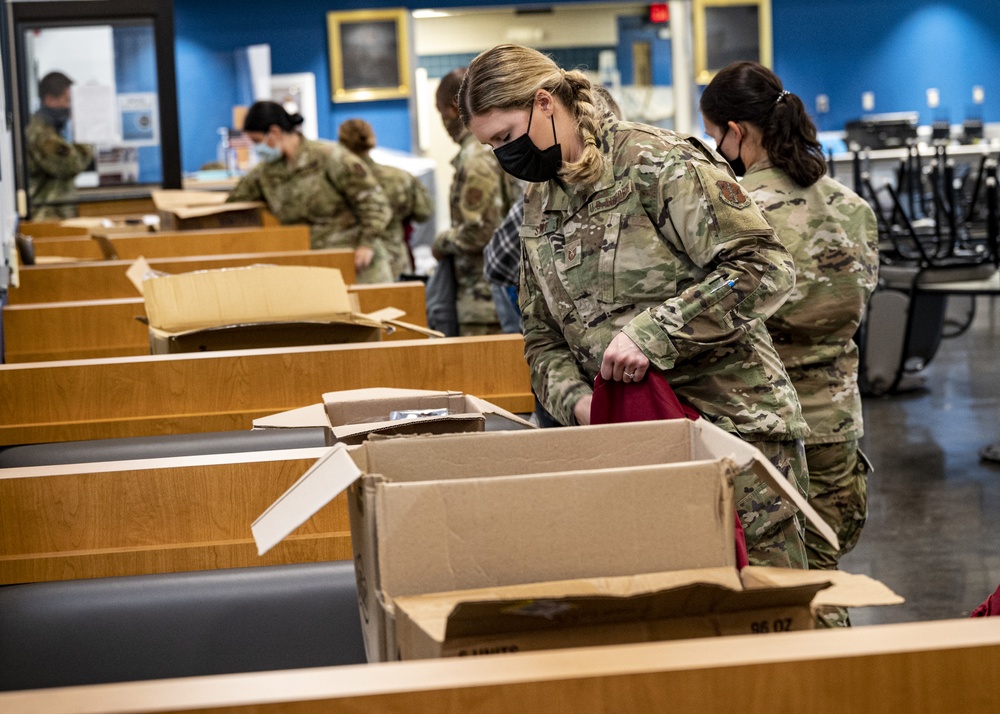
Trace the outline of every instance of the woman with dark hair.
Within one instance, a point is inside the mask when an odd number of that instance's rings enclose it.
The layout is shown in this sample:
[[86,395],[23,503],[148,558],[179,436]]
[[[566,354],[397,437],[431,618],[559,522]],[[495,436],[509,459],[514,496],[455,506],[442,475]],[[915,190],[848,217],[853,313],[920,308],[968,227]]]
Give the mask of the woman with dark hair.
[[252,104],[246,115],[243,130],[254,143],[259,162],[238,184],[228,197],[229,201],[263,201],[282,224],[306,223],[310,226],[312,248],[352,248],[359,283],[391,282],[393,278],[389,257],[383,242],[385,231],[392,216],[391,207],[376,178],[361,159],[337,144],[316,142],[306,139],[298,130],[304,119],[299,114],[289,115],[281,105],[266,100]]
[[[524,320],[524,342],[534,390],[544,407],[562,424],[589,423],[595,377],[627,383],[641,382],[649,370],[661,370],[677,395],[718,426],[754,444],[794,483],[806,491],[802,438],[806,431],[797,399],[763,324],[792,288],[793,269],[790,258],[753,202],[743,193],[723,161],[704,145],[658,128],[620,120],[598,100],[585,73],[560,69],[550,58],[530,48],[502,44],[471,61],[458,98],[461,118],[481,143],[489,144],[506,172],[530,182],[524,198],[519,301]],[[748,472],[736,477],[736,509],[745,531],[751,563],[805,568],[805,554],[794,508]]]
[[716,140],[718,150],[743,177],[741,184],[754,199],[795,261],[796,285],[788,300],[767,322],[771,336],[798,393],[811,432],[806,441],[810,503],[838,533],[842,550],[836,551],[807,524],[806,541],[810,568],[835,569],[841,556],[855,546],[867,514],[866,485],[870,467],[857,445],[863,431],[861,399],[857,383],[858,351],[853,339],[877,277],[878,264],[876,219],[870,205],[843,185],[825,176],[825,163],[814,125],[800,99],[785,89],[777,75],[755,62],[739,62],[721,70],[703,92],[700,105],[707,133]]
[[410,250],[409,237],[415,223],[427,221],[433,213],[433,199],[418,177],[400,168],[375,162],[370,153],[377,145],[374,130],[368,122],[359,118],[344,120],[338,130],[338,140],[341,145],[360,158],[372,172],[381,185],[393,210],[393,216],[387,229],[385,245],[394,277],[413,273],[414,268]]

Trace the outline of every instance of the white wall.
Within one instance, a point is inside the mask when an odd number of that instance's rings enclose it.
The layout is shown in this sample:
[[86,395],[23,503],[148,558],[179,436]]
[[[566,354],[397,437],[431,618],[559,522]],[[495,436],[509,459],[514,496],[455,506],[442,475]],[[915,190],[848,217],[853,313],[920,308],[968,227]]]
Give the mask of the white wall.
[[51,71],[61,71],[79,85],[115,86],[115,77],[113,31],[111,25],[101,26],[64,28],[46,28],[30,33],[26,38],[30,44],[28,52],[35,66],[29,70],[27,79],[31,98],[31,111],[38,109],[37,82]]
[[498,44],[513,43],[549,48],[591,46],[613,46],[617,44],[617,15],[646,13],[647,4],[620,3],[605,5],[554,5],[551,13],[534,13],[518,15],[513,8],[467,9],[448,9],[449,16],[415,20],[415,50],[418,55],[429,55],[479,52]]

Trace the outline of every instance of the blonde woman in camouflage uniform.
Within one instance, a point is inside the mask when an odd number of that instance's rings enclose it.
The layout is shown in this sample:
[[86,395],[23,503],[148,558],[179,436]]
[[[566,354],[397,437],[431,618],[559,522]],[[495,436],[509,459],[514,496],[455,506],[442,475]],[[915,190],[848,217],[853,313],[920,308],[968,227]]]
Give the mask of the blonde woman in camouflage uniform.
[[393,278],[388,255],[383,241],[392,213],[388,200],[371,171],[358,157],[336,144],[321,144],[307,139],[296,129],[304,121],[299,114],[290,115],[278,103],[263,101],[251,105],[244,120],[244,131],[253,142],[260,161],[237,185],[228,197],[229,201],[263,201],[282,224],[306,223],[310,226],[312,249],[349,248],[353,250],[358,283],[391,282]]
[[867,478],[871,468],[857,445],[863,431],[861,399],[857,383],[858,351],[853,338],[877,279],[878,259],[876,218],[869,204],[842,184],[825,176],[825,164],[814,126],[798,96],[787,92],[775,74],[757,63],[743,62],[722,69],[704,91],[700,104],[707,133],[714,138],[723,157],[731,156],[738,173],[745,173],[742,182],[795,260],[796,287],[782,307],[766,323],[796,390],[811,432],[806,441],[810,503],[838,534],[842,549],[838,552],[807,524],[806,543],[810,568],[836,569],[840,556],[854,548],[867,515]]
[[[502,45],[480,55],[470,64],[459,101],[463,118],[479,140],[492,146],[503,168],[530,183],[525,196],[520,304],[524,318],[525,349],[535,390],[546,409],[564,424],[588,423],[595,375],[618,381],[641,381],[650,367],[661,369],[677,394],[715,424],[759,447],[804,493],[807,484],[802,443],[806,430],[797,398],[763,324],[784,300],[795,281],[792,261],[751,199],[742,191],[725,164],[706,147],[664,130],[619,120],[610,112],[598,113],[591,84],[582,72],[561,70],[548,57],[525,47]],[[751,563],[805,568],[804,547],[794,508],[749,474],[736,483],[737,510],[745,529]]]
[[357,118],[344,121],[338,129],[338,141],[346,148],[361,158],[376,177],[387,197],[393,210],[393,216],[386,231],[385,247],[389,254],[393,277],[412,273],[414,269],[406,241],[406,232],[409,224],[424,222],[432,216],[433,204],[428,191],[418,178],[403,169],[376,163],[370,156],[370,152],[376,145],[374,130],[368,122]]
[[31,118],[25,130],[30,205],[33,220],[68,218],[77,215],[74,179],[93,161],[93,148],[87,145],[69,143],[62,134],[71,113],[71,78],[60,72],[51,72],[41,79],[38,89],[41,107]]

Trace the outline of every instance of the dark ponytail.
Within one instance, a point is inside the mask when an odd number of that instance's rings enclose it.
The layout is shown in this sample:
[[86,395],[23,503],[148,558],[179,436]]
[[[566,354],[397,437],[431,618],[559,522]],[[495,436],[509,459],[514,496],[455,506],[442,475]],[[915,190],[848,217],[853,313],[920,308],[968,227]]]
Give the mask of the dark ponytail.
[[298,113],[290,115],[280,104],[272,101],[257,101],[250,107],[244,119],[243,128],[244,132],[256,132],[265,133],[275,124],[286,133],[294,131],[304,122],[304,118]]
[[719,71],[703,92],[699,107],[707,119],[723,129],[729,121],[746,122],[755,126],[762,133],[762,144],[772,163],[786,172],[801,187],[811,186],[826,172],[826,164],[821,146],[816,137],[816,129],[800,98],[784,89],[779,78],[768,69],[755,62],[737,62]]

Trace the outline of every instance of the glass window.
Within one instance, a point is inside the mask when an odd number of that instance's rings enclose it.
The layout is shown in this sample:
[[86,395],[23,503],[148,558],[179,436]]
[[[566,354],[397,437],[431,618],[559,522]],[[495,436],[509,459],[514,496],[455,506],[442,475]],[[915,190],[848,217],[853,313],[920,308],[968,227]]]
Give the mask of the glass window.
[[89,25],[29,27],[23,28],[24,72],[29,112],[33,117],[42,107],[38,82],[55,71],[66,75],[73,83],[70,89],[71,115],[61,132],[68,141],[93,147],[93,161],[75,177],[76,187],[81,188],[163,183],[163,167],[160,137],[155,39],[152,19]]

